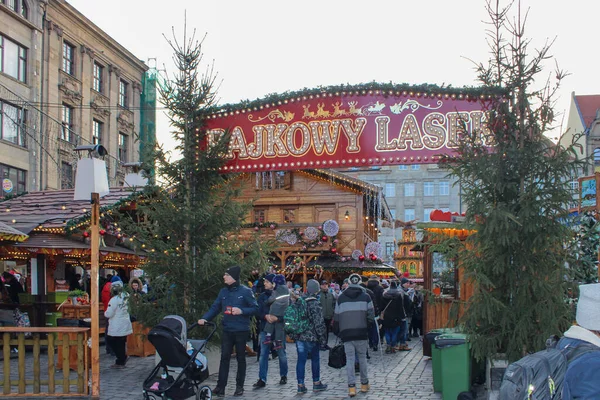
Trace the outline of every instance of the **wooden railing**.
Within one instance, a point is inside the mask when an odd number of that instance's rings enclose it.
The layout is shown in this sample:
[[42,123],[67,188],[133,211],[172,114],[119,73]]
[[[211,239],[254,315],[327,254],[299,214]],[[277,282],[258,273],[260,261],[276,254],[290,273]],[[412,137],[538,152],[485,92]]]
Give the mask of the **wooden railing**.
[[[0,344],[3,354],[3,374],[0,384],[2,388],[0,397],[22,396],[41,397],[46,397],[60,393],[60,396],[79,396],[88,394],[89,367],[89,353],[87,344],[90,328],[66,327],[49,327],[45,328],[29,327],[5,327],[0,329]],[[31,371],[26,371],[26,346],[32,346],[33,367]],[[18,356],[16,363],[11,361],[11,347],[16,347]],[[62,370],[62,377],[56,375],[57,369]],[[47,362],[47,371],[42,372],[43,366]],[[58,361],[55,365],[55,356],[58,352]],[[47,356],[42,355],[44,348],[47,352]],[[26,338],[26,334],[31,334],[31,338]],[[12,392],[14,386],[18,391]],[[42,334],[48,337],[42,339]],[[76,370],[73,375],[71,369]]]

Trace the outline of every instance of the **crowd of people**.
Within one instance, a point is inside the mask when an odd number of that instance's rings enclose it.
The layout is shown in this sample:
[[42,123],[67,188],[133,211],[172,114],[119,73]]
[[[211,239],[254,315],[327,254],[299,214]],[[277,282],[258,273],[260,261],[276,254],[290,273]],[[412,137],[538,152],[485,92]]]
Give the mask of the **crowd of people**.
[[[240,267],[234,265],[225,272],[223,278],[225,285],[208,311],[197,321],[200,326],[222,314],[223,331],[218,382],[212,394],[220,397],[225,395],[231,358],[234,354],[238,364],[234,396],[242,396],[244,392],[246,365],[247,341],[251,339],[251,324],[256,323],[256,335],[252,338],[259,363],[259,378],[253,385],[254,390],[267,386],[269,359],[278,359],[280,385],[287,385],[289,370],[286,349],[286,336],[295,343],[297,354],[296,370],[297,394],[303,394],[308,392],[305,376],[306,363],[310,360],[311,365],[312,391],[317,392],[327,390],[327,384],[323,383],[320,375],[321,351],[329,350],[329,335],[331,331],[343,344],[347,360],[348,394],[352,397],[357,395],[356,371],[360,373],[360,392],[368,392],[370,388],[367,365],[370,349],[377,351],[383,345],[388,355],[397,351],[410,351],[407,341],[422,334],[422,316],[423,296],[418,286],[406,277],[396,280],[381,280],[374,274],[365,283],[360,275],[353,274],[340,283],[309,279],[304,293],[298,285],[288,281],[281,274],[269,273],[260,276],[257,270],[252,271],[248,286],[241,284]],[[308,325],[302,331],[292,333],[287,328],[287,308],[302,303]]]

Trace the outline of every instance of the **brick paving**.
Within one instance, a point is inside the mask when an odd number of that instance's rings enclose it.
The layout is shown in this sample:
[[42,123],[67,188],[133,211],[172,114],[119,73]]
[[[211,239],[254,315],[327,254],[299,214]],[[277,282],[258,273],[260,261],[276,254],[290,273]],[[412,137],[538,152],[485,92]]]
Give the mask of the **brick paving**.
[[[409,344],[413,349],[409,352],[401,352],[390,354],[371,353],[369,364],[369,378],[372,390],[366,394],[358,394],[356,399],[438,399],[442,398],[440,393],[434,393],[432,386],[432,372],[430,359],[422,356],[422,343],[414,337]],[[269,366],[268,384],[265,388],[253,390],[252,385],[258,378],[258,363],[255,357],[247,357],[247,373],[244,396],[234,398],[236,362],[232,359],[228,385],[225,399],[255,399],[274,400],[306,398],[311,399],[347,399],[347,386],[345,369],[336,370],[327,366],[328,352],[321,352],[321,379],[329,386],[326,392],[311,393],[312,387],[310,380],[310,360],[307,364],[306,371],[309,393],[302,395],[296,394],[295,364],[297,359],[295,345],[287,345],[289,371],[287,385],[279,385],[278,360],[271,360]],[[129,400],[142,399],[142,383],[155,364],[154,356],[144,358],[130,357],[126,368],[121,370],[109,368],[114,362],[114,358],[105,354],[101,347],[101,399]],[[211,375],[205,383],[214,389],[218,370],[211,370]],[[32,370],[32,362],[27,362],[27,369]],[[31,359],[32,355],[28,352],[27,359]],[[333,338],[330,343],[334,343]]]

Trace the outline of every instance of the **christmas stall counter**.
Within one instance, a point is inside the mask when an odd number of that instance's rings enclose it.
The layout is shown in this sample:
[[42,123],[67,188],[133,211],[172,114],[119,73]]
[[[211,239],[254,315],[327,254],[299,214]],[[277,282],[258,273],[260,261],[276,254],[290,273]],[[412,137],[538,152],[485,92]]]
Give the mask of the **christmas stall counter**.
[[[73,189],[28,193],[0,202],[0,207],[4,212],[0,213],[0,222],[29,235],[24,241],[5,241],[0,244],[0,258],[7,260],[12,260],[25,264],[32,283],[27,288],[34,307],[30,316],[32,326],[43,326],[56,323],[57,316],[76,319],[90,318],[89,305],[73,305],[65,301],[68,296],[70,279],[78,273],[85,277],[85,270],[89,269],[91,248],[89,231],[90,205],[89,201],[73,201],[74,193]],[[100,266],[106,268],[134,268],[145,261],[145,253],[138,251],[126,235],[118,228],[114,218],[121,210],[131,208],[139,194],[129,188],[111,188],[110,193],[103,197],[101,239],[99,244]],[[99,314],[100,322],[102,325],[105,317]],[[85,290],[87,282],[84,278],[82,283]],[[61,310],[56,309],[62,304]]]
[[428,332],[433,329],[454,327],[464,312],[464,305],[473,293],[473,283],[464,279],[464,270],[460,265],[460,256],[459,252],[446,251],[443,246],[437,246],[448,238],[452,238],[464,242],[468,236],[476,232],[458,222],[433,221],[425,223],[417,223],[417,229],[423,231],[423,241],[418,248],[423,251],[424,272],[423,283],[426,298],[423,309],[423,331]]

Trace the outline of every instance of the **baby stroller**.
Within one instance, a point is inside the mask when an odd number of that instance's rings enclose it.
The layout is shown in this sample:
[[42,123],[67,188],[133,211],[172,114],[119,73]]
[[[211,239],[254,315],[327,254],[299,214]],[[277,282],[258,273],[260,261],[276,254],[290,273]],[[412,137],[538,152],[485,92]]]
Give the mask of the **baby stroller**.
[[[208,378],[209,374],[205,357],[197,357],[216,331],[216,324],[209,322],[205,323],[212,328],[210,333],[204,340],[187,340],[187,333],[198,324],[194,324],[187,330],[186,322],[182,317],[175,315],[168,315],[148,333],[148,339],[156,349],[161,359],[159,363],[145,380],[143,384],[143,390],[144,400],[169,399],[173,400],[186,399],[195,395],[197,400],[208,400],[212,398],[212,391],[207,385],[199,386],[202,382]],[[176,374],[173,369],[181,369]],[[198,359],[203,358],[204,364]]]

